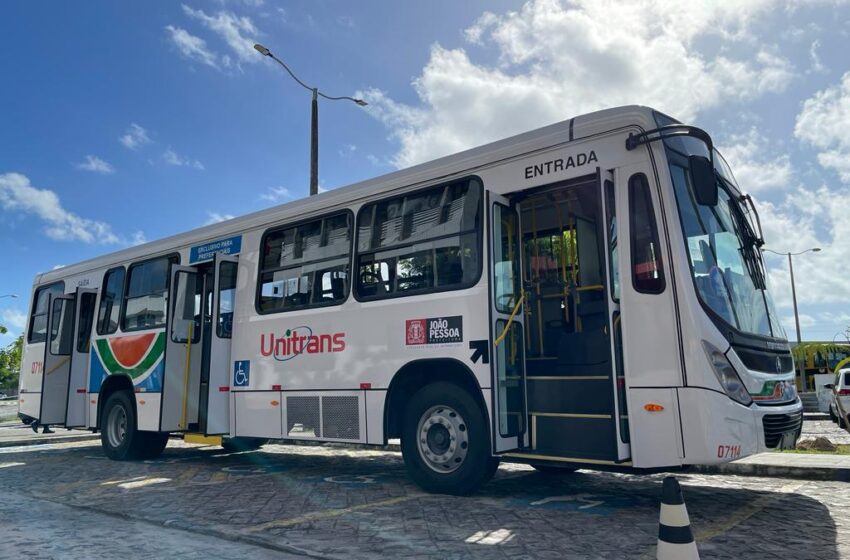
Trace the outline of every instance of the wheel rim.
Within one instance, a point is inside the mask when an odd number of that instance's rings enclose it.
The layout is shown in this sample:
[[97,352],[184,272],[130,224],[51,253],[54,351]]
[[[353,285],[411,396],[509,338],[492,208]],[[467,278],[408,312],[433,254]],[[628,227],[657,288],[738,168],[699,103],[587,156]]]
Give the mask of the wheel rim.
[[441,473],[451,473],[462,465],[467,455],[469,446],[468,433],[468,427],[463,417],[453,408],[443,405],[439,405],[430,408],[420,417],[417,433],[417,446],[420,455],[427,466],[434,471]]
[[116,448],[121,446],[125,439],[127,431],[127,415],[123,406],[115,406],[110,411],[107,420],[107,436],[111,447]]

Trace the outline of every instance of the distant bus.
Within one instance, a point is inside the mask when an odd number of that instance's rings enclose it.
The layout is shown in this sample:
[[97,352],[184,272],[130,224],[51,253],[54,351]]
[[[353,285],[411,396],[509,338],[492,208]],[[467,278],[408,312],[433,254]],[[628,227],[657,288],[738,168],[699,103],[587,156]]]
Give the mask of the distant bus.
[[765,284],[758,217],[707,133],[645,107],[630,106],[593,113],[374,179],[38,275],[33,286],[20,386],[20,419],[31,424],[99,430],[105,455],[119,461],[160,455],[171,433],[221,435],[228,444],[255,447],[268,440],[342,442],[382,445],[398,437],[410,476],[428,492],[471,493],[494,474],[500,460],[520,461],[548,471],[590,468],[638,471],[723,462],[772,448],[794,446],[801,430],[802,407],[795,388],[793,360]]

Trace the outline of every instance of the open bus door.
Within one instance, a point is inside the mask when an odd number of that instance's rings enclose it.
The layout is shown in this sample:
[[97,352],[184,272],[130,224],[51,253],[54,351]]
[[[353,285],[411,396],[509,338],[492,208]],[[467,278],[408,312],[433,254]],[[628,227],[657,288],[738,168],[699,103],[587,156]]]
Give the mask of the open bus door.
[[163,379],[160,430],[164,432],[189,431],[192,424],[196,424],[198,420],[199,389],[202,353],[202,335],[203,317],[202,310],[203,278],[195,267],[173,265],[170,273],[168,318],[166,330],[165,366]]
[[206,367],[203,374],[201,394],[205,423],[201,430],[207,435],[219,435],[229,433],[229,404],[231,343],[233,330],[238,262],[238,257],[216,253],[213,262],[214,275],[211,308],[208,313],[212,318],[208,339],[209,347]]
[[490,304],[491,335],[494,358],[491,362],[491,392],[493,447],[496,453],[512,451],[526,445],[527,425],[527,415],[525,393],[524,326],[520,255],[522,251],[519,217],[517,210],[507,198],[489,193],[491,278]]
[[97,290],[84,288],[77,288],[74,316],[74,333],[72,338],[69,382],[67,390],[67,404],[66,415],[64,423],[66,427],[84,427],[88,425],[87,416],[89,409],[88,405],[87,388],[91,340],[91,334],[93,326],[97,295]]
[[75,295],[62,295],[49,297],[48,304],[47,341],[45,345],[43,382],[38,423],[42,425],[58,425],[65,424],[72,356],[75,310]]

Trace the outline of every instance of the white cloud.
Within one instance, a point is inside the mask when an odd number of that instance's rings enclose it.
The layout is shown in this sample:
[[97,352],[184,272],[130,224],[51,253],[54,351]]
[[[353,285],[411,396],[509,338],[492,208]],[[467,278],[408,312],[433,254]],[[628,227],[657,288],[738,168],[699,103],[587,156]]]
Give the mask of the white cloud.
[[813,73],[824,74],[828,72],[828,70],[821,61],[818,51],[821,45],[820,40],[814,40],[811,45],[809,53],[810,57],[811,65],[807,73]]
[[181,156],[171,149],[168,149],[163,153],[162,158],[168,165],[193,168],[197,170],[205,170],[204,165],[199,160]]
[[138,148],[151,142],[146,130],[136,123],[131,123],[124,135],[123,135],[118,139],[123,145],[129,149],[135,150]]
[[0,207],[8,211],[35,215],[45,223],[45,235],[56,240],[66,240],[108,244],[119,243],[120,239],[112,230],[111,226],[106,223],[81,217],[67,210],[63,207],[57,194],[50,190],[33,187],[26,176],[16,173],[0,174]]
[[357,146],[353,144],[345,144],[338,150],[339,156],[348,158],[352,156],[357,149]]
[[214,15],[208,15],[202,9],[195,10],[183,4],[183,10],[186,15],[202,23],[206,28],[220,36],[234,52],[240,62],[247,62],[254,63],[259,62],[262,57],[254,50],[253,46],[256,42],[256,38],[261,34],[249,17],[239,16],[227,11],[220,11]]
[[27,323],[27,316],[23,311],[11,308],[8,308],[3,310],[0,316],[0,324],[1,324],[11,330],[22,331]]
[[[816,253],[807,253],[793,257],[794,272],[798,303],[811,305],[822,304],[847,306],[850,301],[850,284],[843,273],[841,263],[850,262],[850,220],[846,220],[850,212],[850,188],[831,189],[822,186],[815,189],[800,187],[788,193],[781,203],[772,203],[764,200],[757,202],[764,231],[766,248],[780,252],[800,252],[819,246],[823,251]],[[779,307],[791,308],[790,274],[787,257],[765,253],[769,284]]]
[[223,214],[215,212],[207,211],[208,219],[204,225],[209,225],[229,220],[234,219],[235,216],[231,214]]
[[817,157],[821,166],[836,171],[843,182],[850,183],[850,71],[843,75],[840,83],[820,91],[803,103],[803,108],[797,117],[794,132],[796,137],[810,144],[819,150]]
[[84,162],[76,164],[77,169],[103,174],[111,174],[115,171],[112,165],[96,156],[91,155],[87,155]]
[[186,58],[197,61],[201,63],[215,68],[219,68],[219,56],[211,51],[207,46],[205,40],[199,37],[193,35],[184,29],[170,25],[164,26],[169,35],[171,41]]
[[[376,88],[361,94],[371,103],[367,109],[386,126],[400,145],[393,164],[403,167],[597,109],[635,103],[653,106],[678,118],[691,121],[701,111],[727,103],[750,100],[769,92],[782,91],[794,76],[791,64],[768,48],[751,45],[747,26],[772,5],[768,0],[748,0],[732,4],[647,0],[631,3],[590,0],[532,0],[518,10],[500,15],[486,12],[464,33],[468,42],[493,51],[499,62],[496,67],[474,62],[464,49],[433,45],[428,63],[412,84],[421,102],[416,106],[398,103]],[[746,45],[751,54],[745,59],[734,58],[726,48],[711,56],[702,53],[693,45],[699,39],[711,36]]]
[[790,158],[786,153],[770,159],[769,154],[774,154],[777,150],[772,146],[767,138],[754,126],[747,133],[732,135],[718,148],[729,164],[738,183],[745,192],[756,193],[762,193],[770,190],[783,189],[788,186],[793,174]]
[[134,246],[143,244],[147,242],[147,239],[143,231],[137,229],[132,235],[129,241],[129,245]]
[[260,199],[275,203],[279,203],[285,201],[290,200],[294,197],[286,187],[271,187],[264,193],[260,195]]

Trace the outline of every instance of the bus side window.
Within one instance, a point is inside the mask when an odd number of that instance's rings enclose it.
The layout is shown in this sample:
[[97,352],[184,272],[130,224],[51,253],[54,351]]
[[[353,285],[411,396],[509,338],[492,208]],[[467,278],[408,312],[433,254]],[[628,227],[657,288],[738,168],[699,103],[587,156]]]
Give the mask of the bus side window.
[[358,233],[355,286],[357,298],[375,299],[465,288],[476,283],[481,274],[480,241],[482,186],[475,178],[446,184],[370,203],[360,209],[357,221]]
[[96,330],[98,335],[112,334],[117,330],[119,320],[120,304],[123,293],[124,286],[125,272],[124,267],[120,267],[109,270],[105,274],[103,285],[103,289],[98,310],[97,325]]
[[59,282],[37,289],[34,298],[30,320],[28,335],[28,343],[37,343],[45,341],[47,335],[48,297],[51,295],[55,297],[64,294],[64,282]]
[[262,248],[257,299],[257,308],[260,313],[280,312],[321,306],[338,305],[344,302],[349,292],[349,274],[353,215],[349,212],[342,212],[298,224],[274,228],[266,232],[261,243]]
[[129,267],[127,284],[123,300],[123,316],[121,327],[123,332],[163,327],[166,323],[168,284],[169,285],[170,264],[179,262],[175,255],[134,263]]
[[629,181],[629,202],[632,280],[635,290],[642,293],[655,294],[663,292],[665,288],[665,282],[661,247],[659,243],[655,217],[648,182],[644,174],[639,173],[632,176]]

